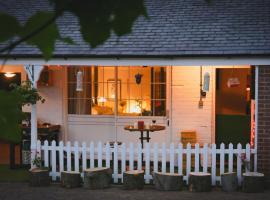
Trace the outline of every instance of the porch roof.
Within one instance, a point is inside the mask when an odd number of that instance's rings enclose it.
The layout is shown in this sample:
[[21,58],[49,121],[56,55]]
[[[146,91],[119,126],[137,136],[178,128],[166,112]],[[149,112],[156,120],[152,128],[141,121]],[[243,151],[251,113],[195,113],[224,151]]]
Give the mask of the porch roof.
[[[94,49],[90,48],[88,44],[84,42],[80,34],[78,21],[72,14],[67,13],[57,21],[60,27],[62,36],[68,36],[72,38],[76,44],[72,45],[65,44],[59,41],[57,42],[54,53],[54,57],[171,57],[194,56],[245,56],[270,55],[270,1],[266,0],[235,0],[231,1],[225,0],[214,0],[210,6],[203,0],[146,0],[146,5],[150,19],[140,17],[134,25],[132,33],[118,38],[113,32],[109,39],[103,44]],[[8,12],[18,17],[22,23],[32,14],[40,10],[52,10],[47,0],[11,0],[0,3],[0,12]],[[9,54],[12,57],[41,57],[41,52],[37,49],[31,46],[25,44],[21,44]],[[5,44],[0,44],[1,49]]]

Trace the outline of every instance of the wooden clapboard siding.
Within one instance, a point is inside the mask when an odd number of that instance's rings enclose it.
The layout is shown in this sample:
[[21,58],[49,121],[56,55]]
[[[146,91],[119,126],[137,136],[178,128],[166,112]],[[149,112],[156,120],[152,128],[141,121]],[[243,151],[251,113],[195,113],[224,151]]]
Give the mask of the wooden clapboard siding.
[[197,142],[202,143],[209,143],[213,142],[211,136],[212,135],[213,115],[212,116],[214,106],[213,101],[213,92],[212,88],[213,84],[213,69],[209,67],[203,67],[203,76],[206,71],[210,73],[210,90],[207,94],[206,98],[203,98],[204,104],[203,108],[199,109],[198,104],[200,97],[200,67],[173,67],[172,78],[172,113],[173,137],[176,142],[180,140],[179,135],[180,131],[187,130],[195,130],[197,133]]

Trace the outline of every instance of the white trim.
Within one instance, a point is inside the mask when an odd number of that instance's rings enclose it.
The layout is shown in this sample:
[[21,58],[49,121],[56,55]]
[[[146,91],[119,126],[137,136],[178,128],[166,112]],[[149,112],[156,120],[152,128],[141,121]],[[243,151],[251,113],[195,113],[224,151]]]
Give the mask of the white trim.
[[257,169],[257,155],[258,139],[258,95],[259,97],[258,93],[259,87],[258,88],[259,84],[259,67],[257,66],[255,66],[255,142],[254,147],[255,151],[254,158],[254,168],[255,166],[254,170],[256,173]]
[[[235,58],[227,57],[219,57],[221,58],[213,57],[208,57],[202,58],[198,57],[178,58],[70,58],[66,59],[62,58],[55,58],[48,61],[44,61],[43,59],[25,58],[11,59],[7,60],[6,65],[29,65],[27,64],[34,65],[91,65],[114,66],[132,66],[136,65],[141,66],[141,65],[172,66],[199,66],[203,65],[208,66],[213,66],[236,65],[270,65],[270,56],[267,57],[255,57],[251,58],[245,57],[233,57]],[[0,62],[3,62],[3,59],[0,59]]]

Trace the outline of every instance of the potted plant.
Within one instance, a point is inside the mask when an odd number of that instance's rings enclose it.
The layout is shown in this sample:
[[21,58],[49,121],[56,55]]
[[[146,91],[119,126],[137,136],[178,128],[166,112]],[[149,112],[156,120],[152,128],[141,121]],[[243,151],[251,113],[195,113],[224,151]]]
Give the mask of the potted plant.
[[37,151],[36,157],[32,160],[32,163],[35,167],[29,170],[30,176],[29,181],[31,186],[46,186],[50,185],[50,179],[49,172],[49,168],[47,167],[42,166],[42,161],[41,157]]

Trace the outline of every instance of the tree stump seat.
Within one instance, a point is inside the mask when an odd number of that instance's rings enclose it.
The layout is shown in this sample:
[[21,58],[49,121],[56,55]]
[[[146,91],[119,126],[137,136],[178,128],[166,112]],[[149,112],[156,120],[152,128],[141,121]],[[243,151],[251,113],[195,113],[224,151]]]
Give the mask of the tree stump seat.
[[175,173],[168,173],[154,172],[153,174],[153,178],[155,186],[155,187],[157,190],[170,191],[181,191],[183,188],[183,176]]
[[101,167],[103,168],[98,168],[88,169],[84,170],[84,188],[89,189],[100,189],[109,188],[111,183],[112,177],[112,170],[109,168]]
[[138,189],[143,189],[144,187],[144,171],[142,170],[131,170],[123,173],[123,189],[129,189],[127,190]]
[[80,187],[81,183],[81,174],[78,172],[73,171],[67,172],[68,171],[65,171],[61,172],[61,185],[66,188],[73,188]]
[[242,188],[243,192],[252,193],[256,193],[263,192],[264,190],[265,185],[264,184],[264,175],[263,173],[253,172],[245,172],[247,173],[243,173],[243,181]]
[[189,190],[193,192],[207,192],[211,191],[211,175],[210,173],[198,172],[191,172],[189,176]]
[[36,186],[34,187],[45,186],[49,186],[51,181],[51,179],[49,175],[49,171],[48,169],[34,168],[35,169],[30,169],[29,172],[30,176],[29,178],[30,186]]
[[222,190],[226,192],[232,192],[236,191],[238,187],[238,183],[237,174],[234,172],[230,173],[225,173],[221,174],[221,182]]

